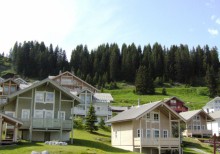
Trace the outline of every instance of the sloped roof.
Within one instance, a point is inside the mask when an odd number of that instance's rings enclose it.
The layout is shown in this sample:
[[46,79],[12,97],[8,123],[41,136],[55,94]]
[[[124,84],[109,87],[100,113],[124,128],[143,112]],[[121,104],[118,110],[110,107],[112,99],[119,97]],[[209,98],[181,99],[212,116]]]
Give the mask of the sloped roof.
[[110,93],[94,93],[94,97],[97,101],[102,102],[109,102],[113,101],[113,97],[112,96]]
[[204,109],[210,106],[211,108],[210,104],[211,106],[215,100],[220,100],[220,97],[219,96],[215,97],[215,98],[211,100],[207,103],[206,104],[203,108]]
[[201,113],[207,115],[208,120],[214,120],[211,116],[206,113],[203,109],[198,109],[200,110],[195,110],[184,112],[178,113],[187,121],[194,117],[196,115],[200,114]]
[[68,74],[71,76],[72,76],[82,82],[86,85],[90,87],[91,88],[95,89],[96,91],[100,91],[99,90],[88,83],[76,76],[68,71],[67,71],[65,72],[64,72],[56,76],[48,76],[48,78],[53,79],[54,79],[63,75],[67,73]]
[[220,111],[216,111],[208,114],[213,118],[216,119],[220,118]]
[[24,89],[32,85],[31,83],[27,84],[25,84],[21,83],[19,86],[20,89]]
[[9,100],[14,98],[20,94],[25,93],[23,92],[27,92],[27,91],[40,86],[46,83],[48,84],[49,83],[51,84],[56,88],[60,90],[67,95],[71,97],[79,102],[82,102],[79,97],[76,96],[72,94],[67,90],[61,86],[59,85],[54,81],[48,78],[46,79],[45,79],[37,83],[33,84],[30,86],[26,88],[16,92],[8,96],[8,98]]
[[19,127],[20,126],[24,124],[19,120],[18,119],[5,114],[1,112],[0,111],[0,115],[4,120],[6,122],[13,125],[17,123],[18,123]]
[[20,78],[17,78],[13,80],[17,82],[17,83],[24,84],[28,84],[24,79]]
[[2,84],[7,82],[10,81],[14,82],[15,84],[19,85],[19,83],[11,78],[9,78],[0,83],[1,86]]
[[129,109],[129,107],[117,106],[110,106],[111,110],[114,111],[124,111]]
[[128,110],[122,112],[115,116],[106,122],[110,123],[114,123],[117,122],[126,121],[134,119],[137,119],[149,112],[160,106],[162,106],[162,107],[167,109],[168,110],[174,115],[177,117],[178,117],[184,121],[184,119],[180,116],[168,106],[161,101],[157,101],[157,102],[150,103],[135,107],[133,107]]

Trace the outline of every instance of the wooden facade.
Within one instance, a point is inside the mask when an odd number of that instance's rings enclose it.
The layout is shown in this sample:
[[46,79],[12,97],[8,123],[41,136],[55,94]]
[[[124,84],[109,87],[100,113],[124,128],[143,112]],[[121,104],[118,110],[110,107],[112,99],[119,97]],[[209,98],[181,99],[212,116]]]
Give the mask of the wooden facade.
[[188,111],[188,107],[184,105],[185,103],[183,101],[176,97],[173,97],[169,99],[164,101],[164,103],[165,103],[176,112],[178,113],[183,112],[184,112]]
[[[122,119],[110,121],[112,120],[110,118],[109,122],[113,125],[111,130],[112,134],[112,146],[123,149],[137,152],[144,153],[160,154],[160,153],[176,151],[176,152],[181,153],[180,123],[185,121],[178,114],[173,111],[167,106],[160,102],[154,106],[150,108],[145,112],[143,112],[143,107],[141,106],[136,108],[141,108],[136,110],[132,108],[117,115],[116,118],[126,114],[124,113],[132,114],[139,111],[142,112],[140,115],[132,119],[126,120],[126,116]],[[133,113],[128,110],[134,110]],[[176,126],[174,130],[173,128],[174,124]]]
[[74,106],[80,102],[79,98],[73,95],[53,81],[49,79],[46,79],[33,85],[25,89],[19,91],[9,96],[8,97],[8,102],[3,106],[3,110],[5,114],[9,114],[13,116],[23,122],[23,125],[19,129],[19,137],[26,140],[35,141],[39,141],[54,140],[65,141],[69,140],[69,135],[72,130],[73,124],[72,118],[73,114],[71,110]]

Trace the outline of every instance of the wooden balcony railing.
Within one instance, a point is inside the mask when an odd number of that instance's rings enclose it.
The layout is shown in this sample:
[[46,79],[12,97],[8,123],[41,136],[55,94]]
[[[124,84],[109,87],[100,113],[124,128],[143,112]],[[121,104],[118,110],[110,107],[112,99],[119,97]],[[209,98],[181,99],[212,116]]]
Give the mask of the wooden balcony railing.
[[[33,128],[46,129],[60,129],[62,127],[64,129],[68,129],[68,130],[72,128],[72,121],[70,120],[53,119],[51,119],[37,118],[33,118],[33,126],[32,126]],[[25,129],[29,128],[31,123],[29,119],[19,119],[23,122],[23,126],[22,124],[21,129]]]
[[159,146],[157,145],[164,146],[170,146],[174,147],[174,146],[178,147],[180,145],[180,141],[179,138],[141,138],[141,142],[140,141],[140,137],[136,138],[134,138],[134,146],[139,147],[141,143],[142,147],[143,146]]

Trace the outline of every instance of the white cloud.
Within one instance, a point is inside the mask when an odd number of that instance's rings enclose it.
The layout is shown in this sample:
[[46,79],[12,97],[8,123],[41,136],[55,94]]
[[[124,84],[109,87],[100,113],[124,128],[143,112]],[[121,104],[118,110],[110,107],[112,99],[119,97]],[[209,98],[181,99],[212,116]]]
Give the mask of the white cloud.
[[220,18],[217,18],[216,21],[216,23],[220,25]]
[[214,15],[213,15],[211,16],[211,20],[213,20],[217,17]]
[[218,34],[218,30],[216,29],[210,29],[209,27],[208,32],[213,36],[217,36]]

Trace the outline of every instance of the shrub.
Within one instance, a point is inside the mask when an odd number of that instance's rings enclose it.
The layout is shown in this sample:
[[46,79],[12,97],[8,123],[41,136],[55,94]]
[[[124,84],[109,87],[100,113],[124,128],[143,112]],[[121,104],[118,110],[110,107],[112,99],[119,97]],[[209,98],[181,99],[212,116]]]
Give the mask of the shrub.
[[74,118],[73,123],[74,121],[74,128],[83,129],[84,129],[84,125],[83,118],[79,117],[75,117],[77,118]]

